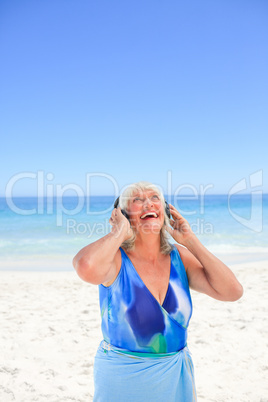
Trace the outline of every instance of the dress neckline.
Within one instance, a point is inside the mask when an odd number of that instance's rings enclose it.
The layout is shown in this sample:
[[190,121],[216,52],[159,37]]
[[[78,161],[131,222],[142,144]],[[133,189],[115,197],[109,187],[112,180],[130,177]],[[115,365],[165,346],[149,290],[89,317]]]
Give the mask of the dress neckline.
[[169,278],[167,290],[162,304],[160,304],[160,303],[152,293],[146,285],[137,271],[129,256],[127,254],[123,249],[121,246],[120,248],[124,253],[134,270],[139,279],[146,289],[151,296],[158,304],[161,308],[165,308],[162,306],[164,306],[167,296],[169,292],[170,287],[170,283],[172,264],[172,259],[171,255],[174,249],[173,247],[169,255],[170,257],[170,263]]

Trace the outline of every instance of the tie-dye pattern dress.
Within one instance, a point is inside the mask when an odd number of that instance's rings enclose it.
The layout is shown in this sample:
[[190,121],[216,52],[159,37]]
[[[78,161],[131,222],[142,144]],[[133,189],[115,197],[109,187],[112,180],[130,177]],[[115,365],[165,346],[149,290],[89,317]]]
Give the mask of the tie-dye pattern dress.
[[192,304],[186,272],[177,248],[173,246],[170,256],[170,276],[168,288],[163,304],[160,304],[145,285],[125,251],[120,247],[122,260],[121,268],[117,277],[113,283],[107,287],[99,284],[99,295],[102,323],[103,338],[96,354],[94,364],[94,383],[95,387],[94,402],[119,402],[168,401],[173,402],[178,401],[185,402],[196,401],[193,364],[187,345],[187,329],[192,313]]

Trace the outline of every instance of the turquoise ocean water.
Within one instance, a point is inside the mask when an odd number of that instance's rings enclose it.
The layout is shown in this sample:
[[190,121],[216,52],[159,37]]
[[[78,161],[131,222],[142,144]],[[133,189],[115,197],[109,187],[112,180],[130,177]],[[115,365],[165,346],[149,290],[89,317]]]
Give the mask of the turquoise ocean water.
[[[50,260],[49,269],[58,269],[50,262],[55,258],[58,262],[62,257],[71,259],[81,248],[110,232],[109,220],[114,200],[114,196],[92,196],[86,198],[68,197],[51,199],[31,197],[18,197],[11,199],[0,198],[0,269],[16,269],[16,261],[24,262],[27,269],[27,261],[36,257]],[[233,195],[228,201],[228,195],[206,195],[195,198],[182,196],[178,199],[166,196],[167,201],[173,204],[189,222],[193,230],[203,244],[216,255],[235,255],[240,256],[251,253],[255,259],[262,259],[264,255],[268,253],[268,193],[255,197],[245,195]],[[37,263],[33,269],[39,270],[40,268]],[[66,270],[72,269],[71,264],[66,266]],[[5,266],[5,261],[9,261],[9,268]],[[10,261],[14,262],[13,267]]]

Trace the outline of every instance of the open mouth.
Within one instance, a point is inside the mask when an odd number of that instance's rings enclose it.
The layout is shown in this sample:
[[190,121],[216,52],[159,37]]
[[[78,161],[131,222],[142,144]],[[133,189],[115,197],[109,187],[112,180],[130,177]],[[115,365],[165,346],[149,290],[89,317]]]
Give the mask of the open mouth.
[[154,212],[150,212],[143,214],[140,218],[140,219],[145,220],[158,218],[158,215]]

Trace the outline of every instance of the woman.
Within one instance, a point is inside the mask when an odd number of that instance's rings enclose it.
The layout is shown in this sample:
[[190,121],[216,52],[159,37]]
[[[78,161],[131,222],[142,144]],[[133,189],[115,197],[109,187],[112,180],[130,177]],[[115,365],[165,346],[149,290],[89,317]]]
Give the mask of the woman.
[[[119,198],[119,207],[113,210],[109,221],[112,226],[111,232],[102,238],[80,250],[74,259],[73,264],[79,276],[84,280],[99,286],[99,290],[103,338],[96,353],[94,365],[95,402],[138,402],[151,401],[188,402],[196,400],[193,364],[187,345],[187,329],[192,312],[192,306],[189,287],[221,301],[236,301],[244,294],[242,287],[228,267],[203,246],[192,231],[190,226],[174,206],[165,204],[164,197],[157,187],[147,182],[140,182],[128,187]],[[168,240],[168,232],[177,243],[171,245]],[[168,218],[169,210],[173,220]]]

